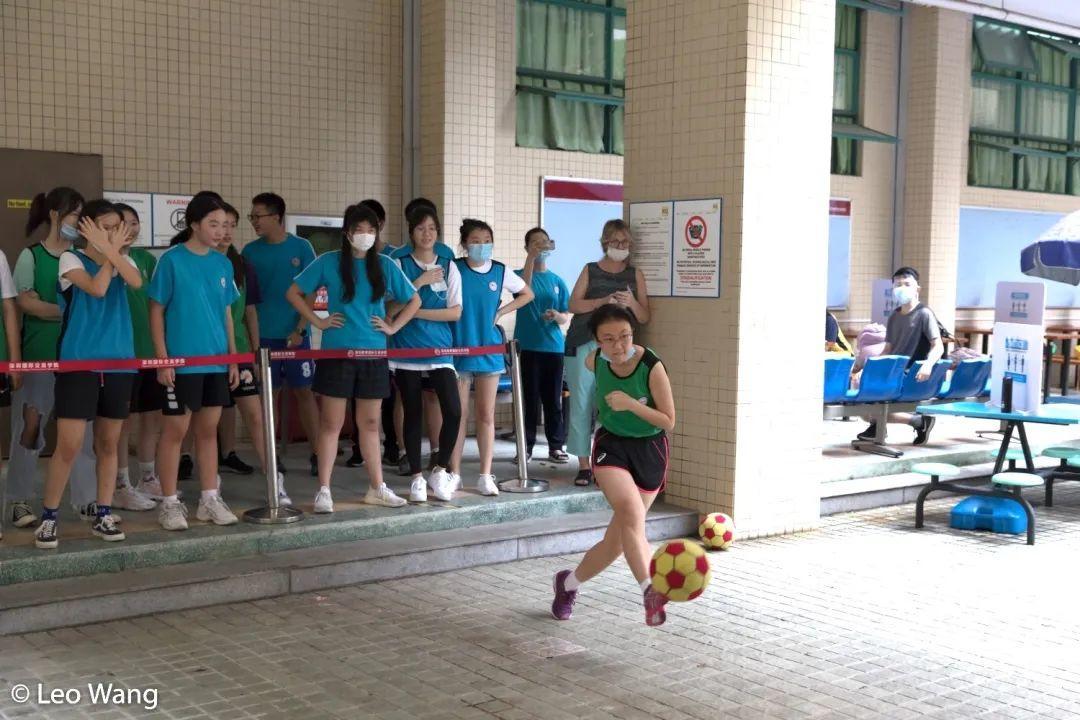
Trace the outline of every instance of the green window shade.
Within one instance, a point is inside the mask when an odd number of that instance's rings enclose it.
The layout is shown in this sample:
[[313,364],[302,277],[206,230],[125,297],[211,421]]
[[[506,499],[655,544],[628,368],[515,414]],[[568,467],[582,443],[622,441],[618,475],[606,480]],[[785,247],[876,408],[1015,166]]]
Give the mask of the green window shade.
[[984,64],[989,68],[1032,73],[1037,72],[1037,63],[1028,34],[1016,27],[1002,25],[976,20],[974,24],[974,39]]
[[[837,4],[835,17],[834,56],[833,124],[855,124],[858,118],[860,29],[860,10],[852,6]],[[849,137],[839,137],[833,136],[831,143],[831,174],[854,175],[858,172],[857,155],[860,142]]]
[[833,108],[834,112],[855,113],[857,108],[858,80],[856,58],[850,55],[837,53],[835,56]]
[[1016,89],[1013,84],[992,79],[973,78],[971,98],[971,128],[995,130],[1009,133],[1013,132],[1015,125],[1016,97]]
[[516,100],[516,139],[519,146],[602,153],[622,151],[622,85],[625,74],[625,9],[610,0],[519,0],[517,6],[518,90]]

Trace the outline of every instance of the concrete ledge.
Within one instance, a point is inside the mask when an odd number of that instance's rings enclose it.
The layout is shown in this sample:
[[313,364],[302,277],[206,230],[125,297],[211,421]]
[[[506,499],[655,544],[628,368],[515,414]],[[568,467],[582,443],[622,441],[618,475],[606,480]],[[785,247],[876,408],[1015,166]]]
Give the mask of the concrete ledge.
[[[0,636],[219,604],[245,601],[408,576],[442,572],[533,557],[576,553],[588,548],[601,537],[611,515],[610,511],[593,511],[474,527],[370,539],[327,546],[275,552],[254,557],[132,570],[108,575],[47,580],[0,587]],[[675,537],[696,537],[697,513],[661,503],[649,513],[647,531],[651,540]]]

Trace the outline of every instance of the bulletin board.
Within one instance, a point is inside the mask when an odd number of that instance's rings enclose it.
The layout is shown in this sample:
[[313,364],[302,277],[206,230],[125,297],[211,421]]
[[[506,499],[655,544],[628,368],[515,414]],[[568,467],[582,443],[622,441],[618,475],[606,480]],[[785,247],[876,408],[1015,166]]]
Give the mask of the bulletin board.
[[586,264],[599,259],[602,255],[600,240],[603,225],[609,220],[623,217],[623,186],[620,182],[579,178],[541,177],[540,224],[555,242],[556,248],[547,261],[547,268],[559,275],[571,289]]

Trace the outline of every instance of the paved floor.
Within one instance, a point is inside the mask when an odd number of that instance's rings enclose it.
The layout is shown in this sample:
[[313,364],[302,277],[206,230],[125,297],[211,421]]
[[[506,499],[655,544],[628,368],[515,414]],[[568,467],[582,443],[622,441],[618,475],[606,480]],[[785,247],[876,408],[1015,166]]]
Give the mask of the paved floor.
[[[702,599],[670,609],[668,623],[658,630],[645,627],[637,588],[621,564],[584,586],[574,619],[560,624],[548,617],[551,574],[573,558],[545,559],[38,634],[0,638],[0,717],[333,718],[488,718],[519,719],[647,718],[1063,718],[1080,717],[1080,641],[1075,580],[1080,537],[1080,485],[1063,485],[1055,509],[1037,508],[1040,520],[1038,544],[1031,548],[1015,537],[947,530],[948,498],[931,504],[925,530],[913,529],[911,505],[832,517],[815,533],[737,543],[730,551],[712,555],[714,582]],[[88,681],[158,691],[157,706],[89,704]],[[19,705],[9,698],[16,683],[53,690],[80,689],[83,703],[73,707]]]

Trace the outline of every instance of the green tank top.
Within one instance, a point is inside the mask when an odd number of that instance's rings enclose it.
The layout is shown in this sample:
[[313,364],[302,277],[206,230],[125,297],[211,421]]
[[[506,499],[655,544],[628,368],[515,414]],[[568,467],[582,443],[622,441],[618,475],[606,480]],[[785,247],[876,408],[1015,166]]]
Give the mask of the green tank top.
[[246,307],[247,283],[238,288],[240,293],[238,297],[231,305],[231,310],[236,350],[239,353],[246,353],[251,351],[250,339],[246,325],[244,321]]
[[136,290],[126,285],[132,323],[135,353],[135,357],[142,359],[154,358],[155,354],[149,324],[149,287],[157,261],[153,254],[142,248],[132,248],[128,253],[138,268],[142,279],[142,287]]
[[651,437],[663,431],[629,411],[614,411],[605,400],[605,396],[614,391],[619,390],[652,408],[656,408],[649,386],[649,376],[653,367],[661,361],[651,349],[645,348],[643,356],[629,376],[622,377],[615,374],[609,362],[601,357],[598,350],[595,359],[595,390],[599,421],[603,428],[616,435],[625,437],[640,438]]
[[[43,319],[27,314],[23,318],[22,339],[22,355],[24,361],[57,360],[61,326],[60,319]],[[58,304],[59,257],[53,255],[39,243],[30,248],[34,258],[34,272],[33,289],[44,303]]]

